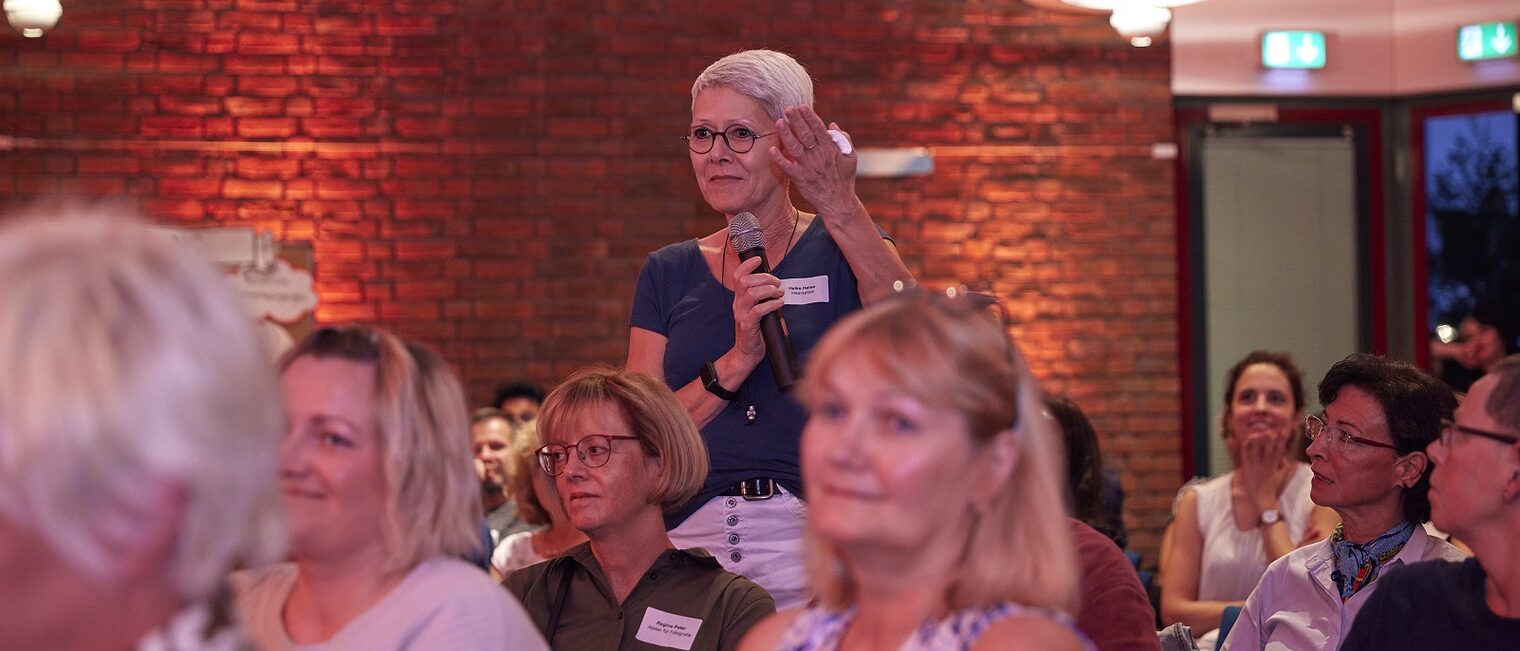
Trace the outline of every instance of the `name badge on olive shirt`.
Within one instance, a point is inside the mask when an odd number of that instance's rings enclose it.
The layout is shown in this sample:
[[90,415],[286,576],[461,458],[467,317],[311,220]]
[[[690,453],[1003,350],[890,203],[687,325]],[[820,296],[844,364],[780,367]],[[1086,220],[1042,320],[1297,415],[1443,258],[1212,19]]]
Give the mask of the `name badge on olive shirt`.
[[637,640],[660,646],[690,651],[696,635],[702,624],[702,620],[670,613],[648,606],[636,636]]
[[784,299],[784,305],[803,305],[815,303],[826,303],[830,301],[828,275],[820,275],[806,278],[785,278],[780,281],[785,294]]

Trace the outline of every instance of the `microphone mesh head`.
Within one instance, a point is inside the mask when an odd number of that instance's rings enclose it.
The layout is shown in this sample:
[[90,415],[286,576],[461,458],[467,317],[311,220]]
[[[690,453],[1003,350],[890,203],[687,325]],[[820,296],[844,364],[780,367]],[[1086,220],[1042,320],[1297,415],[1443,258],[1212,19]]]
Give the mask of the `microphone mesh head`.
[[763,238],[757,218],[751,212],[742,212],[732,218],[729,225],[730,239],[736,251],[743,252],[764,247]]

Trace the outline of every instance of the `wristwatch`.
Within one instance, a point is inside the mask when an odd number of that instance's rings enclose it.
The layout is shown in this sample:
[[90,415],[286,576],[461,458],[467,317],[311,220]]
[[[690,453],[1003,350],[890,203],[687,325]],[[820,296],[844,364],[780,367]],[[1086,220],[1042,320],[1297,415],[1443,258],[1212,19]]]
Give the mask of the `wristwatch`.
[[1260,525],[1270,525],[1279,522],[1281,519],[1281,515],[1278,509],[1267,509],[1260,515]]
[[709,392],[727,401],[733,401],[739,398],[738,394],[725,388],[720,384],[714,363],[708,360],[701,368],[700,375],[705,389]]

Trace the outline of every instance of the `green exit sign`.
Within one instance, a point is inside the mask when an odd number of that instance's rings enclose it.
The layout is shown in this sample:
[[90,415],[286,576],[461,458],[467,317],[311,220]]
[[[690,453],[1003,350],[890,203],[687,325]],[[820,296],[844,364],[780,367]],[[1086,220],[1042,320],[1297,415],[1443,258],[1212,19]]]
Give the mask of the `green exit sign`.
[[1463,61],[1475,61],[1511,57],[1517,56],[1516,22],[1491,22],[1461,26],[1458,35],[1458,58]]
[[1270,69],[1320,69],[1326,66],[1326,50],[1324,33],[1316,31],[1269,31],[1262,36],[1262,65]]

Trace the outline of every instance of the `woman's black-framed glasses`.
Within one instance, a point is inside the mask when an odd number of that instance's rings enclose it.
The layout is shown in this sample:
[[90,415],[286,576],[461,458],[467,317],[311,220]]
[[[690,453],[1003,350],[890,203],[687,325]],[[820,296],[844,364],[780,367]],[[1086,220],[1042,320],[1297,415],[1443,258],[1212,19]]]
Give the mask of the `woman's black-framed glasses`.
[[1448,419],[1440,419],[1440,439],[1444,447],[1450,447],[1453,442],[1453,431],[1459,431],[1465,434],[1481,437],[1507,444],[1520,443],[1520,437],[1473,428],[1458,424]]
[[604,466],[610,458],[612,450],[612,440],[638,440],[637,436],[612,436],[593,434],[581,438],[577,443],[568,445],[556,443],[547,444],[536,450],[536,457],[543,471],[552,476],[561,474],[567,466],[570,450],[574,449],[580,461],[588,467],[594,468]]
[[775,132],[760,134],[748,127],[740,125],[736,125],[722,131],[716,131],[707,127],[695,127],[686,135],[681,137],[694,153],[703,154],[710,152],[717,140],[721,137],[729,149],[735,153],[747,153],[753,148],[756,140],[773,135]]
[[1354,443],[1393,450],[1398,453],[1398,446],[1353,435],[1341,428],[1329,425],[1319,417],[1314,415],[1305,415],[1305,436],[1312,441],[1318,438],[1324,432],[1331,432],[1331,441],[1345,445]]

